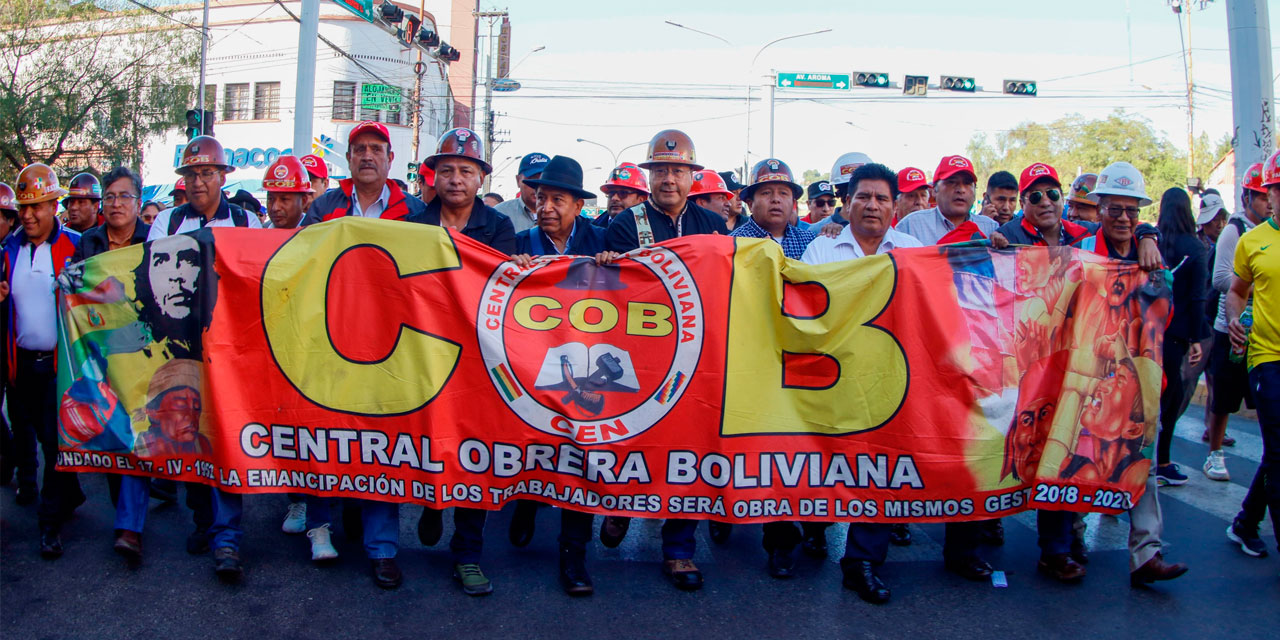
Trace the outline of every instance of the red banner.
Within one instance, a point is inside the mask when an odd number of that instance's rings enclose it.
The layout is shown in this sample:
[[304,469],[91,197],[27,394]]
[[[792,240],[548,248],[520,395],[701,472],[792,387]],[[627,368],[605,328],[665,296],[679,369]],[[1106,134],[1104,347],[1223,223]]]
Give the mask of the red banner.
[[495,510],[511,499],[528,498],[596,513],[749,521],[776,520],[944,521],[991,518],[1031,508],[1117,512],[1137,501],[1147,477],[1161,382],[1159,356],[1169,305],[1167,276],[1067,248],[928,247],[817,267],[785,259],[775,242],[712,236],[691,237],[639,250],[605,268],[585,258],[556,258],[522,269],[497,252],[439,227],[345,218],[296,231],[213,229],[107,253],[67,270],[63,282],[60,364],[62,467],[199,481],[237,493],[293,492]]

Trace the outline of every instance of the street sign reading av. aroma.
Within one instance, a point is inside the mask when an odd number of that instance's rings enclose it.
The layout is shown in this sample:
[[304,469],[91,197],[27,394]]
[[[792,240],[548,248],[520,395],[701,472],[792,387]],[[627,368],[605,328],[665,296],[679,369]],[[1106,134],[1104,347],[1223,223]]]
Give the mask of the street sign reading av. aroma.
[[815,73],[809,72],[779,72],[776,79],[777,87],[787,89],[799,88],[806,89],[846,90],[850,88],[850,74]]

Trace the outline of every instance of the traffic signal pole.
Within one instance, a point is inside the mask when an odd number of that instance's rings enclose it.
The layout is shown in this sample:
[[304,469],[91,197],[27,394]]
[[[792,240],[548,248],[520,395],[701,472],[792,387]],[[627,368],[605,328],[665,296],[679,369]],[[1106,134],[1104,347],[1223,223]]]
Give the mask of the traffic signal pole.
[[1235,163],[1235,191],[1238,195],[1241,190],[1240,178],[1243,169],[1257,162],[1263,162],[1275,148],[1274,131],[1275,126],[1273,73],[1267,1],[1255,0],[1226,0],[1231,73],[1234,134],[1232,140]]
[[197,91],[198,109],[201,115],[201,134],[205,134],[207,130],[204,115],[206,109],[205,100],[206,92],[205,88],[206,84],[206,64],[208,41],[209,0],[204,0],[203,5],[203,15],[201,33],[202,39],[201,43],[200,64],[200,79]]
[[293,154],[299,157],[310,153],[313,133],[315,90],[315,71],[318,34],[319,0],[301,0],[302,4],[299,27],[298,56],[296,78],[293,142]]

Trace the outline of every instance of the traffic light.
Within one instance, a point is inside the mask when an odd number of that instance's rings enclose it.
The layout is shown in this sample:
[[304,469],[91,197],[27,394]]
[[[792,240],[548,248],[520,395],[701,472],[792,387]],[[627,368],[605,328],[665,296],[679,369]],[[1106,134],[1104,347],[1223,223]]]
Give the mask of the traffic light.
[[460,58],[460,53],[457,49],[446,43],[442,42],[438,48],[437,51],[439,57],[444,60],[450,62],[458,61]]
[[426,47],[436,47],[440,42],[439,35],[432,29],[424,27],[419,29],[417,38],[420,44]]
[[974,78],[968,77],[946,76],[940,76],[939,87],[944,90],[967,92],[975,92],[976,88],[976,83]]
[[404,10],[385,0],[381,6],[381,14],[384,20],[392,24],[399,24],[405,17]]
[[1004,86],[1003,93],[1013,95],[1018,95],[1037,96],[1037,85],[1035,81],[1029,80],[1004,80],[1003,85]]
[[192,109],[186,112],[186,125],[185,130],[188,140],[200,135],[213,135],[214,116],[212,111],[206,110],[202,112],[200,110]]
[[928,82],[928,76],[905,75],[903,86],[903,95],[924,96],[927,94]]
[[887,73],[855,71],[853,74],[853,84],[857,86],[876,88],[887,88],[889,85],[889,78]]
[[420,19],[415,16],[408,16],[405,20],[405,26],[399,29],[397,33],[398,39],[404,44],[409,45],[413,43],[417,36],[418,30],[420,26]]

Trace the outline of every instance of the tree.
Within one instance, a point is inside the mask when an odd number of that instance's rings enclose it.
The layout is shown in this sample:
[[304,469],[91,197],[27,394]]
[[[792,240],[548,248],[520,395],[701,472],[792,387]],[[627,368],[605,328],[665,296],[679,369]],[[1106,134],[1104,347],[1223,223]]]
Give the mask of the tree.
[[[807,186],[816,182],[824,180],[829,180],[829,172],[821,172],[815,169],[808,169],[803,172],[803,173],[798,183],[807,189]],[[800,202],[807,202],[807,196],[803,196]]]
[[192,72],[201,35],[165,14],[136,10],[104,11],[92,3],[67,0],[0,0],[0,175],[11,178],[24,166],[35,161],[57,166],[61,174],[96,165],[101,168],[122,163],[138,168],[147,139],[179,124],[194,95]]
[[[1119,110],[1102,119],[1088,120],[1073,114],[1047,124],[1024,123],[997,135],[993,142],[980,133],[970,140],[967,151],[981,177],[999,170],[1006,170],[1016,175],[1033,162],[1045,162],[1057,168],[1065,186],[1080,173],[1096,173],[1112,162],[1124,160],[1131,163],[1145,175],[1147,194],[1157,201],[1166,189],[1186,184],[1186,154],[1157,133],[1146,119]],[[1196,172],[1206,174],[1216,161],[1206,133],[1197,145]],[[1155,216],[1154,209],[1144,210],[1144,217]]]

